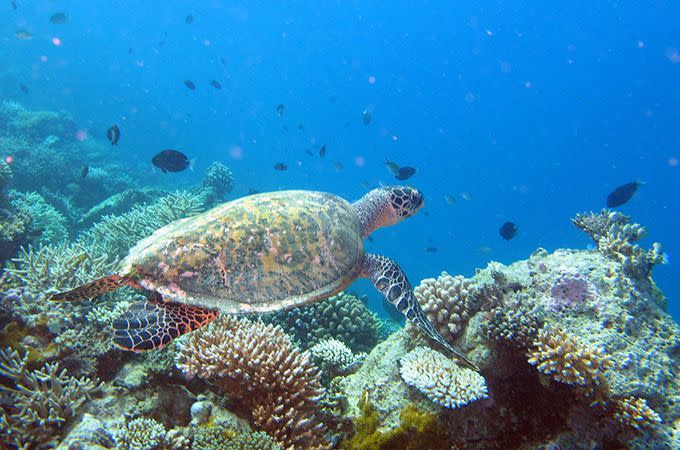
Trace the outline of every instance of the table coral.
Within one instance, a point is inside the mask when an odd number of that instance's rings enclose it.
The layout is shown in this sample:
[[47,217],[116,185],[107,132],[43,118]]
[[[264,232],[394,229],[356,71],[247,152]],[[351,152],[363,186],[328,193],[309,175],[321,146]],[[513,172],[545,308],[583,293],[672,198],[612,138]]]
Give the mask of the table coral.
[[486,382],[482,376],[477,372],[467,368],[462,368],[440,353],[425,347],[419,347],[405,355],[401,360],[400,373],[405,382],[417,389],[433,402],[447,408],[458,408],[480,399],[487,398],[488,394]]
[[330,447],[325,440],[325,427],[318,417],[318,404],[324,391],[320,382],[318,369],[311,363],[309,354],[294,347],[289,338],[280,327],[231,317],[221,317],[212,324],[187,335],[181,344],[177,365],[186,374],[209,380],[218,386],[249,415],[255,428],[266,432],[285,448],[306,449],[321,449]]

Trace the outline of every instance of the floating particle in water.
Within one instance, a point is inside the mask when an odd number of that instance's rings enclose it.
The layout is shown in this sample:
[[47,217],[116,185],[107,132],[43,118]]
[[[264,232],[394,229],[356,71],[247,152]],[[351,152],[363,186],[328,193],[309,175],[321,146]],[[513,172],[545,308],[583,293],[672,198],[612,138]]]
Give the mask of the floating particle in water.
[[24,30],[19,30],[15,32],[15,37],[21,40],[31,40],[33,37],[32,33],[28,31]]
[[454,205],[456,202],[455,196],[447,194],[448,195],[444,195],[444,198],[447,204],[452,205]]

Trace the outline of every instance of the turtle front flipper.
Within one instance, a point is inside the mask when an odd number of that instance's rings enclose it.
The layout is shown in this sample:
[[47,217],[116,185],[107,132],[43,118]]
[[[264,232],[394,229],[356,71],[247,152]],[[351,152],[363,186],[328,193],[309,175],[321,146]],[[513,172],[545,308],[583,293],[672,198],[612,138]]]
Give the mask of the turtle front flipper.
[[130,286],[138,289],[142,289],[132,278],[113,274],[90,282],[71,290],[51,295],[47,300],[57,302],[68,302],[86,300],[92,299],[104,294],[114,291],[123,286]]
[[147,301],[132,304],[124,314],[114,321],[113,326],[115,333],[113,340],[114,344],[125,350],[139,352],[162,348],[173,339],[206,325],[216,319],[219,312],[208,308],[175,302],[163,302],[159,294],[151,295]]
[[393,260],[384,256],[372,254],[366,254],[363,264],[362,275],[370,279],[374,285],[385,297],[391,303],[410,321],[414,323],[429,337],[451,352],[458,358],[474,369],[479,370],[476,365],[449,344],[432,325],[421,308],[414,294],[411,286],[404,272]]

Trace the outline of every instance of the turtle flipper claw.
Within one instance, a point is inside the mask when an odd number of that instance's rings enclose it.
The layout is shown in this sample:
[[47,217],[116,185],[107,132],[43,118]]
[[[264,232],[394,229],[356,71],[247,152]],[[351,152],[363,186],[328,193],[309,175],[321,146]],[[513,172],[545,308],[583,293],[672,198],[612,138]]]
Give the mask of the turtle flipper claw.
[[113,323],[115,334],[113,340],[115,345],[125,350],[139,352],[162,348],[175,338],[206,325],[216,319],[219,311],[183,303],[158,301],[157,296],[151,296],[149,300],[132,304],[128,310]]
[[384,256],[366,253],[364,261],[362,272],[386,298],[392,304],[410,321],[416,325],[430,338],[451,352],[460,360],[475,370],[479,370],[477,366],[448,343],[432,325],[418,303],[411,286],[406,276],[399,266],[392,260]]

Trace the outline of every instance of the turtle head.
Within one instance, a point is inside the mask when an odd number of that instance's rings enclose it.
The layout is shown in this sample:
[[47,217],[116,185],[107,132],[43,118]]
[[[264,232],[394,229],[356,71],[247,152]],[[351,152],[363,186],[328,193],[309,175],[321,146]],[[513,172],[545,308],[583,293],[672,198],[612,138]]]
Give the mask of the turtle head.
[[413,215],[424,205],[424,196],[419,190],[408,186],[387,186],[372,190],[359,200],[353,204],[356,211],[360,218],[362,230],[362,236],[364,237],[372,233],[375,229],[396,224]]
[[381,188],[386,192],[388,200],[392,210],[394,211],[394,223],[396,223],[415,214],[424,204],[424,196],[418,189],[408,186],[389,186]]

